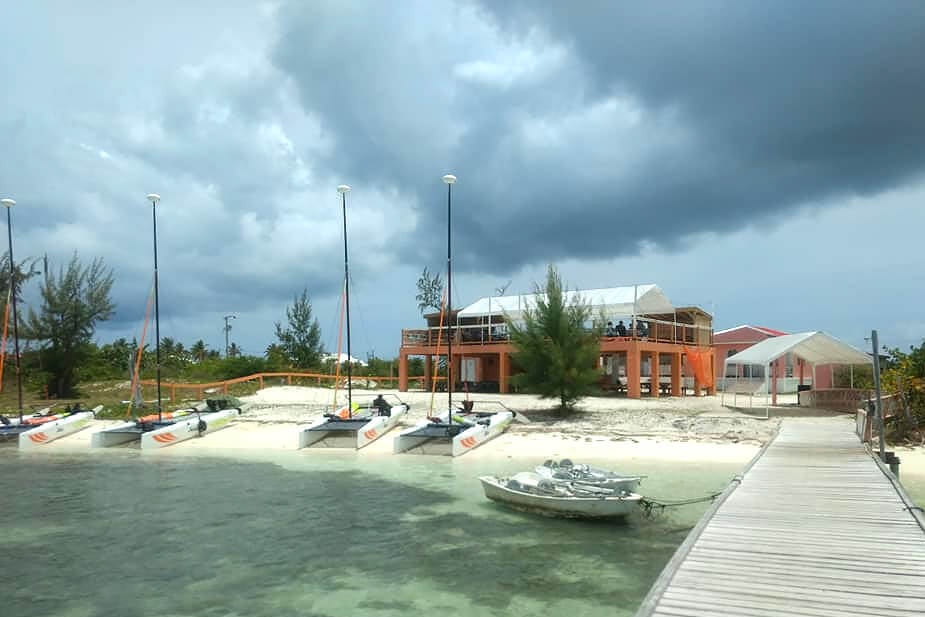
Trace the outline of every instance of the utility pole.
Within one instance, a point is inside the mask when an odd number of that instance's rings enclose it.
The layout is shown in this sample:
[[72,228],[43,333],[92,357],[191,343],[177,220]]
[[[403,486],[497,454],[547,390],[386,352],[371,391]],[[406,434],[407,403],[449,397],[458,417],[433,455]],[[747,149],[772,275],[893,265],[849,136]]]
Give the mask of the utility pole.
[[223,317],[225,323],[224,326],[226,359],[230,356],[230,334],[232,327],[229,320],[236,319],[236,315],[230,314]]

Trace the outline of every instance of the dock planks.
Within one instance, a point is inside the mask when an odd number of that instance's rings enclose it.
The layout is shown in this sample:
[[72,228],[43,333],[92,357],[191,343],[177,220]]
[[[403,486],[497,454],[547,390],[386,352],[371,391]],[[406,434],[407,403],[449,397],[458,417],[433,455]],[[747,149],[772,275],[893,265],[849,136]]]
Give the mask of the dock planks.
[[776,438],[762,450],[736,486],[731,486],[697,525],[667,565],[635,616],[694,617],[785,617],[793,615],[820,617],[857,617],[875,615],[898,617],[925,615],[925,521],[902,490],[860,443],[851,423],[786,420]]

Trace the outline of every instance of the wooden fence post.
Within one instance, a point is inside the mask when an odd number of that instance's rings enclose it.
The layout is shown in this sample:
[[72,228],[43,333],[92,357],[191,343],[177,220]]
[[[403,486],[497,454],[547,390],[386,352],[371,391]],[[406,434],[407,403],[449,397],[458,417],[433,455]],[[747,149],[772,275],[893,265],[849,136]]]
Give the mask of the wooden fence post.
[[293,375],[289,374],[287,376],[287,385],[291,385],[292,381],[292,376]]

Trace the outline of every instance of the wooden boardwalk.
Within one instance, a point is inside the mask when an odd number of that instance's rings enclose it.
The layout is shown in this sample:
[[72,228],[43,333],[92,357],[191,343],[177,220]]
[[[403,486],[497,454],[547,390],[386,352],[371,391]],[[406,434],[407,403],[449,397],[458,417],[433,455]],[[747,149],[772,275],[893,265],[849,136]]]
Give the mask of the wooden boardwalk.
[[777,437],[756,456],[739,482],[732,485],[705,515],[667,565],[635,615],[680,617],[779,616],[857,617],[870,615],[925,616],[925,520],[893,478],[862,446],[850,423],[786,420]]

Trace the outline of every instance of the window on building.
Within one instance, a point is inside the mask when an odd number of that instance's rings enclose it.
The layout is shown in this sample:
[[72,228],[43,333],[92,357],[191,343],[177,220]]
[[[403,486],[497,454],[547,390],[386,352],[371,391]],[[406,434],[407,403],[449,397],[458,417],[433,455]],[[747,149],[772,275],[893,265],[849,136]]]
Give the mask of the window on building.
[[[738,365],[727,365],[725,377],[730,378],[736,378],[738,371]],[[738,351],[735,349],[727,350],[726,357],[727,358],[734,356]]]

